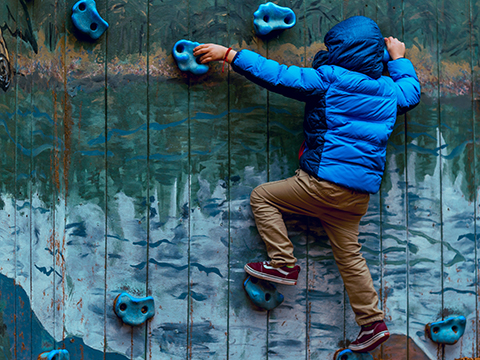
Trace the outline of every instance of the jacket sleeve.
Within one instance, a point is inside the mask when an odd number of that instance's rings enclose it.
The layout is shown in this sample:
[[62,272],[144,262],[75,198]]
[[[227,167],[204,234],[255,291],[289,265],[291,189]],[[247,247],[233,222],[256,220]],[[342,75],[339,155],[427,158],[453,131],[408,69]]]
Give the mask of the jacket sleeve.
[[282,65],[275,61],[267,59],[257,53],[247,50],[241,50],[236,55],[231,65],[236,72],[244,76],[251,81],[269,90],[300,101],[306,101],[310,97],[323,93],[328,86],[325,77],[323,73],[312,68],[303,68],[295,66],[290,66]]
[[419,81],[414,68],[410,60],[403,58],[402,58],[388,62],[388,68],[391,77],[395,83],[395,88],[397,96],[397,112],[399,115],[403,114],[412,109],[420,102],[420,98],[421,90]]

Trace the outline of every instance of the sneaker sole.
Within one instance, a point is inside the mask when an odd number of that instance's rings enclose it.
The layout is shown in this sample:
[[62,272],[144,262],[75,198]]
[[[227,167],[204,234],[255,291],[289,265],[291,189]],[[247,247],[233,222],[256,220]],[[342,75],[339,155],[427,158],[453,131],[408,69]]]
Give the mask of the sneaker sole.
[[349,344],[351,345],[347,348],[355,352],[368,352],[373,350],[388,339],[390,335],[389,331],[384,331],[379,333],[373,337],[368,341],[360,345],[355,345]]
[[275,277],[275,276],[259,272],[253,269],[247,265],[246,266],[245,264],[244,269],[248,274],[257,278],[258,278],[269,281],[286,285],[295,285],[297,284],[297,280]]

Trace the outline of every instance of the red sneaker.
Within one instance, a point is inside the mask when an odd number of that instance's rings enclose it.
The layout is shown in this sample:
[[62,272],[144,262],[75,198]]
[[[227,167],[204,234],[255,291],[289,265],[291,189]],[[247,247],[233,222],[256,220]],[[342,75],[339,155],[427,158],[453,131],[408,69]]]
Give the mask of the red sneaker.
[[263,261],[265,262],[249,263],[244,266],[245,271],[252,276],[269,281],[282,284],[289,285],[296,285],[298,277],[300,270],[300,266],[296,265],[292,268],[285,266],[277,268],[270,265],[269,261]]
[[378,346],[389,338],[390,334],[386,325],[384,320],[361,326],[361,330],[356,340],[349,345],[349,349],[355,352],[369,352],[373,350]]

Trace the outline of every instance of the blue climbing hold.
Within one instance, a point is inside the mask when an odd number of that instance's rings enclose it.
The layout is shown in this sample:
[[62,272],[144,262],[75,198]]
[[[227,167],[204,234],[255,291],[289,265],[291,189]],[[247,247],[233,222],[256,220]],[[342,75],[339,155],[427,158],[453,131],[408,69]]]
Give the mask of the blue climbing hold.
[[181,71],[188,71],[196,75],[201,75],[206,73],[209,69],[208,65],[197,63],[198,57],[193,56],[193,49],[201,44],[197,42],[193,42],[188,40],[180,40],[173,46],[173,56],[175,59],[177,64]]
[[384,48],[384,52],[382,60],[385,64],[386,63],[392,60],[391,59],[391,58],[389,53],[386,47]]
[[272,31],[277,30],[282,30],[290,28],[294,26],[296,22],[296,18],[295,14],[291,9],[286,7],[282,7],[270,2],[260,5],[258,9],[254,14],[254,24],[255,30],[257,35],[266,35]]
[[41,354],[38,356],[38,360],[70,360],[69,352],[68,351],[63,349],[64,350],[53,350],[49,352],[45,352]]
[[349,349],[344,349],[346,350],[338,350],[335,354],[334,359],[337,360],[373,360],[373,358],[371,354],[367,353],[363,353],[353,352],[353,351]]
[[432,341],[439,344],[443,344],[452,345],[456,343],[463,335],[465,330],[466,322],[466,318],[463,316],[459,316],[455,317],[451,317],[444,320],[443,321],[433,322],[426,325],[426,334],[430,337]]
[[249,276],[244,283],[244,287],[248,295],[254,304],[259,307],[267,310],[271,310],[281,304],[284,300],[284,296],[278,292],[276,288],[272,283],[253,277]]
[[72,9],[72,14],[71,18],[74,25],[80,32],[94,40],[98,39],[101,35],[105,32],[109,25],[98,13],[96,8],[96,4],[94,0],[81,0],[74,5]]
[[151,296],[143,298],[135,298],[127,293],[122,293],[117,296],[114,302],[114,311],[119,318],[126,324],[133,326],[139,325],[143,323],[154,316],[155,312],[154,300]]

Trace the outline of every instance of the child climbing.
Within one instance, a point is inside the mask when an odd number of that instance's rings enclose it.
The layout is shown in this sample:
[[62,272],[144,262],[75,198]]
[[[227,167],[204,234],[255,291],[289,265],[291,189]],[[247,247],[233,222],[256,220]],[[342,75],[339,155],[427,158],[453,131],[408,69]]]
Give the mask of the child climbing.
[[[281,65],[248,50],[235,51],[216,44],[203,44],[194,49],[194,56],[201,56],[201,62],[222,61],[230,63],[235,71],[257,84],[269,90],[306,103],[303,128],[305,140],[299,152],[300,168],[293,177],[260,185],[251,193],[251,205],[258,230],[266,246],[270,261],[245,264],[245,271],[252,276],[286,285],[296,285],[300,269],[293,254],[293,246],[288,236],[282,213],[291,213],[319,217],[330,241],[334,257],[345,285],[357,323],[362,327],[358,336],[349,346],[352,351],[369,352],[388,339],[389,333],[384,320],[384,314],[378,307],[378,297],[358,240],[360,220],[367,211],[370,194],[378,193],[385,167],[387,142],[398,114],[402,114],[416,106],[420,100],[420,85],[412,63],[405,58],[405,45],[394,37],[384,38],[375,22],[365,17],[355,16],[339,23],[326,34],[324,41],[328,51],[320,51],[315,57],[312,68]],[[386,46],[391,58],[387,65],[390,77],[382,76],[383,67],[382,58]]]

